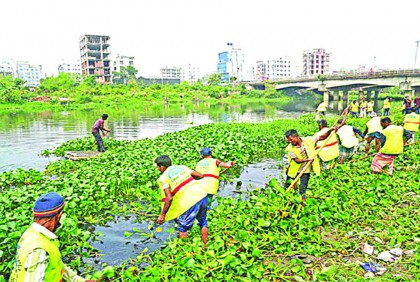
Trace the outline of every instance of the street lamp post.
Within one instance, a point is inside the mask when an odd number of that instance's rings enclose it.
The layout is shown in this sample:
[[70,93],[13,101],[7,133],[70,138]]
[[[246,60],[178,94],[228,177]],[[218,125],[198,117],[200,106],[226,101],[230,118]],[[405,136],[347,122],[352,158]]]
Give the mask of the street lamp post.
[[416,45],[415,58],[414,63],[414,70],[416,68],[417,56],[418,49],[420,40],[415,41],[416,43]]

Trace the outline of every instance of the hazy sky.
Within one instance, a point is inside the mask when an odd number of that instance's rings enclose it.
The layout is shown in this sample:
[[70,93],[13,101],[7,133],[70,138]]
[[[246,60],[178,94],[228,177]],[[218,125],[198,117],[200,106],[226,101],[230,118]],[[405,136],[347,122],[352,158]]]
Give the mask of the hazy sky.
[[[413,68],[416,46],[415,41],[420,39],[420,0],[381,1],[367,0],[301,0],[293,1],[271,0],[138,0],[3,0],[1,4],[0,21],[0,58],[8,58],[42,64],[47,74],[55,74],[61,59],[79,60],[79,37],[84,34],[101,34],[111,36],[111,52],[135,56],[135,66],[141,75],[158,75],[161,66],[182,66],[189,63],[199,67],[202,75],[216,71],[217,53],[227,50],[226,42],[230,42],[244,51],[246,63],[250,64],[260,59],[271,59],[288,56],[294,65],[301,66],[302,52],[307,49],[324,48],[332,54],[331,63],[334,70],[355,68],[359,65],[372,66],[376,56],[376,64],[382,68]],[[420,57],[416,66],[420,67]]]

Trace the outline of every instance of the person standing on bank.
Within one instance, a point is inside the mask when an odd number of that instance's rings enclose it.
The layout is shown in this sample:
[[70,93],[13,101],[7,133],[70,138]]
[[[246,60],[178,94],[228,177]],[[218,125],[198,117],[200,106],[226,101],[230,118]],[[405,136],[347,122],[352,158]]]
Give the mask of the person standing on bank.
[[392,125],[390,117],[385,117],[381,119],[381,126],[383,127],[384,143],[380,151],[375,156],[372,161],[371,170],[373,174],[383,172],[383,168],[388,165],[388,171],[385,172],[390,176],[393,174],[394,162],[396,156],[403,153],[404,147],[407,140],[411,139],[411,133],[400,126]]
[[11,276],[9,282],[42,282],[40,281],[53,282],[65,281],[72,282],[92,282],[96,280],[87,280],[79,276],[72,270],[63,263],[59,247],[59,242],[55,233],[56,229],[60,226],[60,221],[65,203],[64,198],[57,193],[50,192],[41,196],[36,200],[33,211],[34,222],[24,233],[18,242],[17,251]]
[[360,103],[360,116],[361,118],[365,118],[366,117],[367,107],[367,101],[366,103],[365,99],[362,98],[362,99]]
[[416,114],[416,112],[415,108],[411,108],[411,113],[406,115],[404,121],[404,129],[409,131],[412,135],[412,137],[410,140],[410,142],[414,142],[414,137],[416,133],[419,129],[420,121],[420,115]]
[[100,119],[97,120],[94,125],[92,129],[92,133],[98,146],[98,151],[101,152],[105,152],[105,149],[102,138],[100,133],[102,133],[105,137],[109,131],[110,133],[110,130],[105,128],[104,125],[105,120],[107,120],[108,116],[107,114],[103,114]]
[[314,172],[316,175],[320,175],[320,164],[318,156],[316,154],[315,143],[318,139],[311,136],[307,137],[300,137],[297,131],[293,129],[285,132],[286,140],[289,144],[286,148],[286,152],[288,153],[289,163],[290,164],[287,170],[287,178],[285,182],[285,188],[289,187],[289,180],[293,180],[300,174],[307,163],[312,161],[311,165],[306,168],[300,179],[300,188],[299,192],[302,197],[302,201],[306,201],[306,189],[307,189],[310,176],[310,173]]
[[219,167],[227,168],[231,168],[235,163],[232,161],[227,162],[223,162],[217,159],[213,158],[212,153],[210,148],[206,147],[200,151],[200,153],[202,160],[199,161],[196,166],[196,171],[204,175],[204,178],[200,180],[208,194],[209,200],[209,206],[210,206],[214,195],[216,195],[218,191],[219,185],[219,179],[220,171]]
[[355,100],[353,100],[350,106],[351,111],[350,109],[350,111],[352,116],[353,117],[357,118],[358,116],[359,109],[359,105],[357,101]]
[[369,98],[367,101],[367,115],[370,116],[371,116],[371,115],[374,111],[374,104]]
[[389,114],[389,113],[391,106],[390,102],[389,97],[387,97],[384,99],[383,106],[383,116],[388,116]]
[[193,225],[196,218],[201,230],[202,240],[205,245],[207,244],[208,232],[207,212],[208,202],[207,192],[202,185],[201,180],[196,180],[204,177],[201,173],[194,171],[183,165],[173,165],[169,156],[162,155],[154,159],[161,176],[156,180],[162,192],[162,210],[160,215],[157,220],[157,223],[161,224],[166,221],[178,218],[178,224],[179,238],[188,238],[187,233]]

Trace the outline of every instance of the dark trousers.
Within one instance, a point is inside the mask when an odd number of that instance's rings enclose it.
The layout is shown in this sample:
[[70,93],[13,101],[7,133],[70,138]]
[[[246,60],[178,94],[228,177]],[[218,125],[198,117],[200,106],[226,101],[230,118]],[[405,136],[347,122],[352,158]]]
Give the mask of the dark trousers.
[[388,116],[389,114],[389,107],[388,109],[384,109],[384,113],[383,114],[384,116]]
[[92,133],[95,138],[95,140],[98,146],[98,151],[101,152],[105,152],[105,149],[103,141],[99,132],[92,132]]
[[[306,190],[308,186],[308,184],[310,177],[310,173],[303,173],[300,179],[300,189],[299,191],[300,195],[305,196],[306,196]],[[289,181],[290,180],[294,181],[293,180],[295,179],[288,176],[287,177],[285,184],[285,188],[288,188],[290,184]]]

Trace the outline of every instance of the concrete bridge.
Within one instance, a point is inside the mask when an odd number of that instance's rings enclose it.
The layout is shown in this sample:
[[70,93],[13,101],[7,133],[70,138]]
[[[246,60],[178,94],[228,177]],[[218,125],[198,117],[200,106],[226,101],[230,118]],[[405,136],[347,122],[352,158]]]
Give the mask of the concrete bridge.
[[[303,77],[292,79],[285,79],[268,82],[275,85],[276,90],[282,90],[287,92],[305,90],[324,95],[324,101],[328,103],[329,100],[338,100],[340,96],[344,101],[348,101],[348,92],[351,90],[359,91],[361,98],[366,93],[367,98],[370,99],[372,94],[377,98],[379,94],[383,89],[391,87],[398,87],[406,94],[414,95],[420,93],[420,69],[412,69],[410,70],[388,71],[370,73],[352,74],[326,75],[321,75],[317,77]],[[265,89],[265,84],[260,82],[249,84],[258,89]]]

